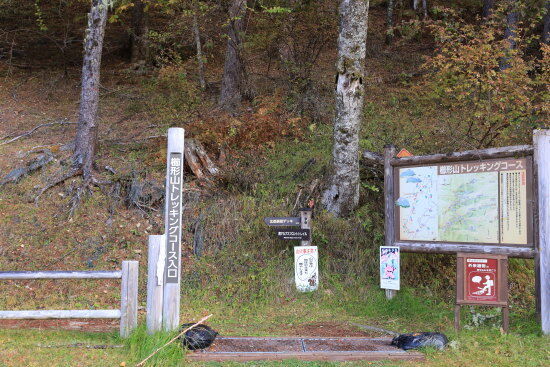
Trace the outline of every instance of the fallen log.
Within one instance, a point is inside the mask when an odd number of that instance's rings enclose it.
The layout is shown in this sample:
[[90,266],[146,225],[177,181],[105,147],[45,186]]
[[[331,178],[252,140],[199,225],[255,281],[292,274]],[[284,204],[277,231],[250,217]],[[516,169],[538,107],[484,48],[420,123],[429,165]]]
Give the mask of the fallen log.
[[[218,175],[220,171],[218,167],[207,154],[202,144],[196,139],[189,138],[185,140],[184,149],[185,163],[191,172],[199,179],[206,179],[210,176],[214,176]],[[139,138],[127,141],[111,140],[103,140],[122,145],[133,144],[147,140],[166,138],[166,134],[161,135],[155,135],[142,138]]]
[[49,163],[54,160],[54,156],[48,150],[46,152],[29,161],[25,166],[16,168],[10,172],[0,180],[0,187],[1,187],[9,183],[16,183],[23,177],[43,167]]

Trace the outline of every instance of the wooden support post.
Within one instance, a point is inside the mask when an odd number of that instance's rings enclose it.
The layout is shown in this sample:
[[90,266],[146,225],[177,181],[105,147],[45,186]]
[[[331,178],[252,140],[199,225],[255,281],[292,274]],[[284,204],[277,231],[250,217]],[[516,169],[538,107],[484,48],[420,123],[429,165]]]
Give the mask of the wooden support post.
[[537,187],[538,207],[538,238],[534,239],[537,241],[537,256],[535,258],[535,269],[538,274],[536,277],[538,281],[537,287],[540,298],[541,323],[543,334],[550,335],[550,129],[534,130],[534,161],[536,176],[538,179]]
[[505,333],[508,333],[509,329],[509,308],[508,306],[504,306],[501,311],[502,313],[502,328]]
[[[385,208],[385,246],[393,246],[395,238],[394,209],[395,206],[394,201],[394,188],[393,169],[390,161],[396,156],[396,147],[392,145],[385,146],[384,155],[384,186]],[[397,294],[397,290],[386,289],[385,291],[387,299],[391,299]]]
[[312,235],[311,230],[312,210],[308,208],[301,208],[300,211],[301,225],[301,229],[309,229],[310,231],[310,239],[306,241],[301,241],[300,244],[302,246],[311,246],[312,240],[311,242]]
[[[148,334],[152,334],[161,330],[162,328],[163,293],[164,283],[164,279],[165,235],[150,235],[148,242],[148,273],[147,286],[146,325]],[[161,257],[161,251],[163,252]]]
[[120,322],[120,335],[122,338],[126,338],[130,335],[131,331],[135,329],[137,325],[138,292],[138,275],[139,265],[138,261],[123,261],[122,264],[121,299]]
[[454,327],[457,332],[460,330],[460,316],[461,306],[459,305],[455,305],[454,316]]
[[184,128],[169,128],[168,133],[166,186],[165,205],[165,234],[166,258],[164,276],[164,286],[162,323],[164,331],[171,331],[176,330],[179,326],[180,303],[181,261],[181,240],[182,206],[184,154]]

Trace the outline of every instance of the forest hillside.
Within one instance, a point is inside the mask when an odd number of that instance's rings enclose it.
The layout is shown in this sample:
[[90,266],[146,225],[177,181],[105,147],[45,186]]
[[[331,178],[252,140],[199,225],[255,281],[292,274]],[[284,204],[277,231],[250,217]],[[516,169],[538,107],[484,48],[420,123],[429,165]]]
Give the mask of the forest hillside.
[[[382,154],[388,143],[417,155],[532,143],[532,130],[548,126],[550,63],[548,0],[367,1],[368,16],[356,20],[364,28],[348,30],[350,40],[364,32],[364,42],[349,48],[350,58],[343,58],[338,0],[51,0],[0,1],[0,271],[41,270],[119,270],[122,260],[140,260],[140,317],[144,316],[148,235],[163,233],[166,133],[169,127],[184,127],[191,160],[185,171],[182,247],[182,320],[196,320],[209,311],[221,332],[254,335],[285,335],[306,323],[338,329],[367,315],[372,324],[406,331],[451,329],[455,292],[456,256],[436,254],[402,254],[402,289],[391,304],[379,288],[378,250],[384,243],[383,167],[361,158],[364,151]],[[523,360],[542,366],[549,357],[547,340],[539,339],[535,313],[534,265],[532,259],[510,259],[512,332],[532,339],[528,358],[515,349],[513,336],[469,357],[464,350],[429,360],[434,365],[468,365],[478,358],[496,358],[495,364]],[[45,281],[0,282],[0,309],[107,309],[119,303],[119,286],[115,280],[76,282]],[[312,294],[299,294],[294,288],[293,242],[279,240],[264,223],[264,216],[296,216],[300,208],[314,205],[312,241],[320,251],[320,289]],[[363,108],[356,110],[358,149],[353,155],[358,163],[357,195],[344,203],[330,203],[330,186],[339,184],[336,123],[344,119],[334,93],[345,75],[361,85],[354,97]],[[490,308],[465,309],[465,324],[486,329],[463,340],[463,344],[489,342],[498,331],[499,313]],[[0,366],[39,365],[31,354],[17,351],[11,338],[10,355],[21,364],[0,357]],[[113,364],[145,355],[143,350],[131,357],[114,353]],[[78,355],[56,355],[59,366]],[[79,365],[92,365],[102,358],[99,354]],[[100,68],[93,58],[100,52]],[[99,323],[97,329],[113,327]]]

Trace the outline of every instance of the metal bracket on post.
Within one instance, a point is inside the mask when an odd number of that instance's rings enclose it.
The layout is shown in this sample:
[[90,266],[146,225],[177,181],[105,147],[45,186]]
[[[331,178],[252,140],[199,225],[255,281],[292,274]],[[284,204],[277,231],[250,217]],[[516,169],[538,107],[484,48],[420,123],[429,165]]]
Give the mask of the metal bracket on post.
[[[385,146],[384,155],[384,187],[385,209],[385,246],[394,246],[395,234],[395,229],[394,220],[395,222],[394,210],[395,206],[394,201],[394,184],[393,169],[390,161],[396,156],[396,147],[392,145]],[[397,290],[385,289],[386,299],[392,299],[397,294]]]
[[170,331],[176,330],[179,326],[180,301],[181,263],[181,248],[182,206],[184,155],[184,128],[169,128],[168,134],[166,188],[165,203],[165,239],[166,253],[164,271],[164,288],[162,321],[164,331]]

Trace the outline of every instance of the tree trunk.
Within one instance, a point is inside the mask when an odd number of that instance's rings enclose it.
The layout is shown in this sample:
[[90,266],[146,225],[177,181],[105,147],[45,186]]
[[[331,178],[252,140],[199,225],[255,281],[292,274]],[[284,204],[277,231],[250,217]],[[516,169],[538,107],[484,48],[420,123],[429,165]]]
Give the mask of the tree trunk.
[[427,4],[427,0],[422,0],[423,12],[424,19],[427,19],[428,15]]
[[510,62],[510,54],[516,49],[517,45],[517,26],[519,19],[519,15],[517,7],[517,0],[508,0],[508,6],[506,18],[506,28],[504,34],[504,36],[507,41],[508,46],[506,51],[504,52],[509,55],[505,55],[500,61],[499,69],[502,71],[511,67]]
[[148,36],[148,22],[147,15],[145,11],[145,5],[144,0],[134,0],[134,5],[132,11],[132,23],[131,46],[131,63],[140,63],[144,64],[148,62],[149,57]]
[[85,182],[89,182],[92,178],[93,165],[96,150],[97,136],[97,114],[99,98],[99,91],[100,69],[104,34],[108,9],[108,4],[107,0],[92,0],[92,4],[90,12],[88,15],[88,24],[84,41],[84,52],[82,72],[81,93],[78,122],[75,143],[75,149],[73,157],[75,167],[82,170],[82,174]]
[[195,5],[193,13],[193,22],[192,26],[196,45],[196,53],[198,68],[199,81],[201,89],[204,90],[206,89],[206,82],[204,72],[204,61],[202,52],[202,48],[200,36],[200,31],[198,23],[198,6]]
[[[424,18],[427,18],[427,2],[426,0],[422,0],[422,9]],[[413,0],[412,7],[413,5],[413,10],[417,13],[418,13],[420,0]]]
[[484,19],[485,19],[489,18],[492,14],[494,6],[494,0],[483,0],[482,17]]
[[391,44],[393,40],[394,36],[394,29],[393,31],[394,24],[393,19],[394,9],[395,3],[394,5],[394,0],[388,0],[387,3],[386,24],[386,36],[385,38],[386,44]]
[[334,121],[333,170],[328,188],[323,194],[322,202],[328,211],[338,216],[347,216],[357,207],[359,199],[359,131],[362,115],[364,99],[364,69],[367,31],[367,24],[369,0],[342,0],[339,9],[340,18],[338,44],[337,78],[336,85],[336,112]]
[[246,13],[246,0],[232,0],[229,12],[229,23],[227,27],[227,45],[221,89],[219,103],[220,107],[230,112],[234,111],[240,106],[243,97],[246,93],[247,84],[242,55],[242,51],[244,24],[244,20]]
[[542,42],[548,45],[550,44],[550,0],[545,1],[545,10],[546,12],[544,16],[543,27]]

